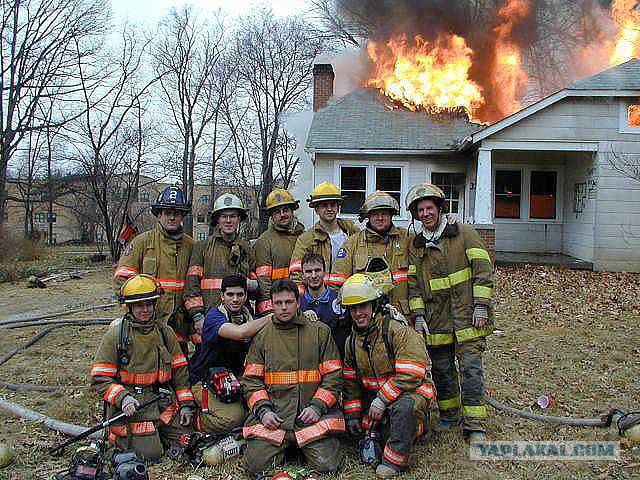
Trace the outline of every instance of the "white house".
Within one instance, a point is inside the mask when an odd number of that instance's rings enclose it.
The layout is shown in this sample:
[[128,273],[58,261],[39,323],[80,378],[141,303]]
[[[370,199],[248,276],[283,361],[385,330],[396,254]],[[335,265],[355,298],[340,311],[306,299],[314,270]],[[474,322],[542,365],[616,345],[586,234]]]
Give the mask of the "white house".
[[[307,161],[296,189],[299,198],[307,196],[313,185],[325,180],[339,184],[346,196],[344,216],[353,216],[365,195],[376,189],[387,191],[401,200],[402,210],[397,223],[408,227],[410,219],[403,205],[407,190],[412,184],[428,181],[438,184],[446,191],[448,208],[459,215],[463,221],[474,224],[490,244],[495,230],[495,252],[562,253],[590,263],[597,270],[628,271],[640,272],[640,74],[640,59],[631,61],[582,80],[490,126],[484,127],[458,117],[438,118],[419,112],[390,109],[386,98],[373,89],[356,89],[343,97],[328,101],[332,90],[333,73],[329,65],[317,65],[315,70],[314,115],[306,143]],[[303,206],[300,217],[308,226],[313,222],[311,211]]]

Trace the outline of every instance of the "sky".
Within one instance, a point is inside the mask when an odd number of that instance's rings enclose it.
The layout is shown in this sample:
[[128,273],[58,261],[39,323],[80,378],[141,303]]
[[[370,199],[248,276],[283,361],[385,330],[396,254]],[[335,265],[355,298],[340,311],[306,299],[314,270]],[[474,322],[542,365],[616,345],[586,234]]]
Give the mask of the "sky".
[[271,8],[276,15],[281,16],[300,13],[307,8],[306,0],[192,0],[188,1],[182,0],[111,0],[115,23],[123,22],[127,20],[132,23],[142,23],[153,25],[166,15],[170,7],[179,7],[185,4],[190,4],[201,10],[204,14],[217,9],[221,9],[228,14],[234,16],[240,16],[248,13],[253,7],[265,5]]

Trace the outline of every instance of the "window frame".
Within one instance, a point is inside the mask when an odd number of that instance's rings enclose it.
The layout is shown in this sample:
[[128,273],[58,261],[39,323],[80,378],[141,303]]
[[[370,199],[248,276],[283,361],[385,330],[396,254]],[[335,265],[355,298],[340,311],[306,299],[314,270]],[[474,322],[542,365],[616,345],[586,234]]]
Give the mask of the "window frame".
[[[492,166],[492,199],[493,219],[494,223],[525,223],[562,224],[564,212],[563,210],[564,188],[564,166],[557,164],[544,165],[536,164],[518,164],[494,163]],[[521,172],[520,218],[497,218],[495,215],[495,186],[496,170],[519,171]],[[530,212],[531,171],[542,172],[556,172],[556,219],[549,219],[531,218]]]
[[47,212],[34,212],[34,223],[41,224],[46,224],[47,222]]
[[[400,215],[392,217],[394,221],[411,221],[410,217],[407,213],[404,203],[408,189],[409,162],[378,160],[371,161],[361,160],[338,160],[334,162],[334,179],[336,179],[336,184],[341,188],[342,183],[341,170],[342,167],[361,167],[366,168],[365,198],[375,191],[376,179],[376,168],[399,168],[401,172],[400,209]],[[357,220],[358,214],[351,214],[341,213],[338,217]]]
[[207,237],[207,236],[206,232],[197,232],[196,235],[196,240],[199,241],[205,241]]
[[640,134],[640,127],[632,127],[627,124],[628,118],[628,107],[633,104],[640,104],[640,98],[631,99],[627,98],[621,98],[619,104],[619,133],[626,134]]
[[463,222],[467,215],[466,209],[469,204],[469,190],[470,172],[465,168],[442,168],[441,166],[435,165],[427,168],[425,178],[431,183],[433,183],[433,174],[460,174],[464,176],[464,183],[462,186],[463,189],[459,199],[459,211],[456,215],[459,221]]

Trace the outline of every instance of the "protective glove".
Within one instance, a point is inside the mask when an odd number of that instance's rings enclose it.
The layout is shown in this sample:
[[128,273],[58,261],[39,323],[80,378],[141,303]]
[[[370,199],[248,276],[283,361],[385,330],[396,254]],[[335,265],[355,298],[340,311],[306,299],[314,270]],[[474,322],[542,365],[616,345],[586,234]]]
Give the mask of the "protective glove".
[[128,395],[124,397],[121,403],[121,409],[123,413],[127,416],[132,416],[137,410],[139,403],[132,395]]
[[348,420],[347,421],[347,429],[350,434],[355,437],[359,437],[363,435],[364,432],[361,426],[361,420],[358,418],[353,418]]
[[253,279],[247,279],[247,291],[250,293],[255,293],[258,289],[259,285],[257,280]]
[[303,312],[302,313],[306,320],[312,323],[315,322],[319,321],[319,318],[315,311],[311,310],[307,310]]
[[429,335],[429,332],[424,315],[417,315],[415,318],[415,331],[421,334],[425,335]]
[[387,311],[391,318],[403,324],[404,325],[408,325],[408,322],[404,315],[400,313],[398,309],[394,306],[390,304],[388,304],[384,307],[386,311]]
[[377,397],[371,402],[368,414],[369,418],[372,422],[379,422],[382,418],[384,414],[386,408],[386,404],[379,398]]
[[182,406],[179,413],[179,417],[180,425],[183,426],[189,426],[192,422],[194,414],[193,410],[191,407],[187,406]]
[[474,327],[479,328],[483,327],[487,324],[488,320],[488,306],[481,304],[475,304],[474,310],[472,319]]
[[196,313],[192,318],[194,326],[194,329],[197,334],[200,335],[202,334],[202,330],[203,324],[205,318],[204,314],[200,313]]

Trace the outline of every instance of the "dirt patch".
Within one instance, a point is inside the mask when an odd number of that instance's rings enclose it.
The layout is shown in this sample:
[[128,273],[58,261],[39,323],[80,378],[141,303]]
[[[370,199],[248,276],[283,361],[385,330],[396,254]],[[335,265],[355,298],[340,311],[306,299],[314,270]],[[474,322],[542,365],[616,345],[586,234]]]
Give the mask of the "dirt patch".
[[[486,385],[500,401],[521,408],[531,408],[540,394],[551,394],[557,401],[547,412],[553,415],[585,417],[598,417],[612,406],[640,410],[640,384],[637,377],[640,367],[640,275],[572,271],[543,267],[504,267],[497,270],[496,307],[498,333],[490,338],[485,356]],[[559,478],[631,479],[640,477],[640,449],[624,444],[620,462],[478,462],[469,460],[468,448],[458,433],[436,435],[415,447],[412,470],[401,478],[409,479],[438,478],[500,479]],[[53,385],[84,385],[94,351],[106,326],[63,327],[52,332],[37,344],[13,358],[0,368],[0,380]],[[88,279],[66,282],[45,290],[28,290],[19,285],[0,284],[0,318],[28,311],[48,312],[85,305],[105,303],[111,300],[110,272],[92,274]],[[30,423],[0,415],[0,438],[13,442],[18,452],[17,462],[0,472],[0,479],[45,479],[65,463],[46,456],[46,449],[63,438]],[[1,397],[63,420],[86,425],[97,422],[101,409],[99,400],[84,387],[57,393],[31,393],[0,391]],[[488,429],[491,438],[502,440],[615,440],[617,436],[608,430],[564,427],[532,422],[490,410]],[[345,465],[339,475],[323,477],[348,480],[375,478],[372,471],[359,464],[353,446],[347,444]],[[151,469],[153,479],[183,479],[193,470],[188,466],[165,461]],[[0,355],[10,351],[40,329],[0,330]],[[240,463],[234,460],[221,468],[199,469],[198,474],[208,479],[241,478]],[[92,316],[109,316],[102,311]],[[115,316],[117,309],[108,312]]]

